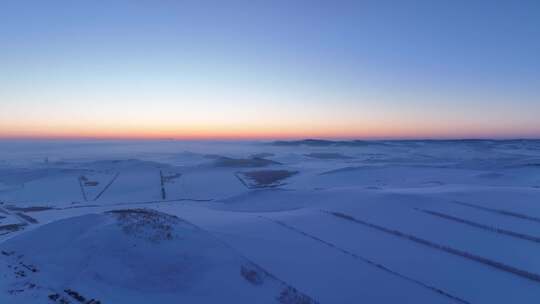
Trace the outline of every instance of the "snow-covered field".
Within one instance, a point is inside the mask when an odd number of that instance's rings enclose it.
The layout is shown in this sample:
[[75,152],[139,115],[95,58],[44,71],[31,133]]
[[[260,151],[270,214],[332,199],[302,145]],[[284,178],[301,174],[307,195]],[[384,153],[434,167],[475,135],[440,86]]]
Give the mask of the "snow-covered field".
[[499,141],[477,140],[445,141],[336,141],[305,140],[273,142],[89,141],[0,141],[0,303],[146,303],[540,303],[540,141],[526,140]]

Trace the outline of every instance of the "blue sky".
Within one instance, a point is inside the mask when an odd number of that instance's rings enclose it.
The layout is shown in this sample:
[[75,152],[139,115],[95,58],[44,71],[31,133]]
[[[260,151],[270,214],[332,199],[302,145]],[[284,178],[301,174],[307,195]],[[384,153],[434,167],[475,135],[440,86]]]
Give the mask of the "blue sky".
[[540,137],[540,1],[158,1],[19,1],[0,1],[0,137],[54,136],[153,137],[356,137],[362,138],[445,137]]

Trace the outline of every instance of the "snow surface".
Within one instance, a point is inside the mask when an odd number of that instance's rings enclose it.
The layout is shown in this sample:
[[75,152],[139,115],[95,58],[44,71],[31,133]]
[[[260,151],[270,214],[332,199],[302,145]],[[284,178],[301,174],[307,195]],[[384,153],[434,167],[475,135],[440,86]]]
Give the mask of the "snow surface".
[[538,303],[540,299],[540,141],[529,140],[393,141],[328,141],[308,140],[284,142],[77,141],[0,141],[0,303],[350,303]]

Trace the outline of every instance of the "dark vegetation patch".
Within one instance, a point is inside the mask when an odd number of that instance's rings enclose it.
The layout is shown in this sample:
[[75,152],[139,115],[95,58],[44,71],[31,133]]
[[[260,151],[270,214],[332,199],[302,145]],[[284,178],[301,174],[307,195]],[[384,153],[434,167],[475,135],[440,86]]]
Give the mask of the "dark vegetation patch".
[[13,295],[24,292],[26,290],[24,289],[11,289],[7,291],[9,292],[8,293],[11,295]]
[[38,272],[37,266],[36,268],[34,265],[24,263],[21,261],[20,260],[19,265],[22,267],[34,273]]
[[64,304],[71,304],[71,301],[66,298],[62,296],[57,293],[53,293],[55,294],[50,294],[48,297],[50,301],[57,303]]
[[1,225],[0,228],[0,232],[3,231],[14,232],[22,229],[27,224],[10,224],[6,225]]
[[69,297],[69,298],[58,293],[53,293],[48,295],[48,299],[53,302],[63,304],[69,304],[73,303],[73,300],[79,303],[86,304],[101,304],[101,301],[94,299],[86,300],[88,299],[78,292],[72,289],[65,289],[64,291]]
[[78,292],[71,289],[65,289],[64,292],[65,292],[74,299],[78,301],[79,302],[84,303],[86,300],[86,298],[80,294]]
[[296,290],[295,288],[288,286],[283,289],[280,294],[278,298],[279,303],[286,304],[316,304],[317,302],[312,299],[308,296],[301,293]]
[[214,165],[217,167],[262,167],[270,165],[277,165],[281,163],[270,160],[263,158],[258,157],[248,158],[238,158],[220,157],[214,161]]
[[15,270],[14,274],[16,278],[21,278],[26,277],[26,272],[23,270]]
[[36,212],[45,211],[53,209],[52,207],[46,206],[39,206],[23,207],[19,207],[11,205],[5,207],[7,208],[7,209],[12,211],[27,212]]
[[243,277],[249,282],[254,285],[262,285],[264,282],[265,273],[260,270],[250,266],[246,265],[242,265],[241,268],[240,273],[242,277]]
[[318,153],[313,153],[305,154],[305,156],[313,158],[322,159],[351,159],[354,157],[347,156],[340,153],[330,152],[316,152]]
[[242,172],[239,174],[241,174],[254,183],[254,185],[249,186],[256,187],[262,187],[275,186],[282,185],[277,182],[279,182],[294,175],[298,173],[297,171],[279,170],[261,170],[257,171]]
[[131,236],[147,240],[153,242],[159,242],[169,240],[176,238],[175,231],[175,227],[181,220],[175,216],[162,213],[149,209],[125,209],[110,211],[107,213],[114,215],[118,221],[118,223],[122,228],[123,232]]
[[51,301],[57,301],[60,297],[61,296],[57,293],[53,293],[55,294],[49,294],[48,297]]
[[[33,273],[39,272],[37,267],[25,261],[25,255],[16,253],[15,251],[1,250],[0,254],[8,260],[7,268],[13,273],[13,277],[18,280],[13,284],[11,289],[6,291],[11,295],[15,295],[23,293],[30,290],[39,289],[44,289],[44,287],[38,285],[33,282]],[[86,304],[101,304],[101,301],[94,299],[89,299],[73,289],[65,288],[64,293],[58,292],[49,288],[45,288],[51,292],[47,296],[48,302],[64,304],[71,304],[75,303]]]
[[[12,272],[14,277],[19,279],[22,278],[26,278],[32,274],[39,272],[38,268],[34,265],[27,262],[23,260],[25,255],[18,254],[14,251],[6,250],[1,250],[0,254],[6,258],[10,262],[6,265]],[[37,286],[30,281],[24,281],[23,285],[19,285],[18,288],[27,289],[32,289]],[[19,292],[26,291],[23,290]]]

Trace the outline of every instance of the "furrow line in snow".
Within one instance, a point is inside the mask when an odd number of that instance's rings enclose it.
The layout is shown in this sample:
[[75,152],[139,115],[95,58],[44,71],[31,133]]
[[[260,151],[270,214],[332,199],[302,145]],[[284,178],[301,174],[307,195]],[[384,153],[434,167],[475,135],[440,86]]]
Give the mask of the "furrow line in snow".
[[201,227],[189,221],[184,218],[177,217],[186,223],[199,230],[205,232],[217,241],[225,246],[229,248],[240,256],[255,267],[262,271],[267,276],[275,280],[280,283],[284,286],[289,288],[295,292],[301,295],[310,300],[310,302],[304,302],[307,304],[320,304],[320,302],[316,300],[311,296],[304,293],[300,291],[287,282],[271,273],[261,266],[243,254],[238,250],[225,241],[218,237],[212,232]]
[[405,280],[416,284],[431,291],[435,292],[456,302],[466,304],[470,304],[470,302],[453,295],[439,288],[435,287],[411,277],[405,275],[395,271],[379,263],[342,248],[332,243],[294,227],[281,221],[261,216],[259,217],[279,225],[287,229],[295,232],[299,234],[323,244],[329,247],[353,258],[375,267],[390,274]]
[[7,215],[10,215],[10,213],[6,210],[5,209],[0,207],[0,213]]
[[21,212],[18,212],[14,214],[20,219],[25,222],[33,224],[37,224],[39,222],[34,218]]
[[83,208],[107,207],[116,206],[134,205],[155,204],[159,203],[182,202],[210,202],[214,200],[212,199],[195,199],[185,198],[181,198],[179,199],[161,200],[155,201],[133,202],[127,202],[115,203],[103,205],[80,205],[57,208],[53,208],[56,210],[63,210]]
[[97,201],[102,195],[114,182],[118,177],[120,173],[118,171],[113,178],[111,180],[93,200],[93,201]]
[[84,188],[82,181],[82,178],[80,177],[79,176],[78,180],[80,188],[84,201],[87,201],[87,196],[85,191]]
[[248,189],[253,189],[239,176],[240,172],[236,172],[235,174],[234,172],[235,177]]
[[515,212],[502,209],[489,208],[475,204],[464,202],[456,201],[452,201],[451,203],[476,209],[494,213],[507,216],[513,217],[538,223],[540,223],[540,218],[523,214]]
[[500,234],[507,235],[512,237],[521,239],[537,243],[540,243],[540,237],[533,236],[521,233],[495,227],[483,224],[478,223],[468,220],[460,218],[447,214],[435,211],[423,209],[413,208],[416,210],[433,216],[460,223],[477,228]]
[[411,234],[407,234],[397,230],[388,228],[361,220],[349,215],[343,213],[323,210],[321,211],[342,219],[346,220],[392,235],[435,249],[473,261],[480,263],[505,272],[540,283],[540,275],[535,273],[520,269],[506,264],[460,250],[444,245],[438,244],[428,240],[420,238]]

